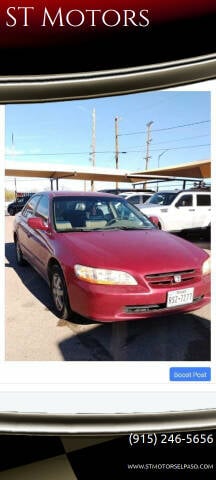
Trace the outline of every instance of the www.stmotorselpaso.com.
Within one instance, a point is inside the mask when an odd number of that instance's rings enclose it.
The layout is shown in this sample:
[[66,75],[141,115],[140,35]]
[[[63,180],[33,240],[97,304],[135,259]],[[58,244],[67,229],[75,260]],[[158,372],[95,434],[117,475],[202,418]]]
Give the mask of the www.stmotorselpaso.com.
[[204,472],[209,471],[213,472],[216,471],[216,464],[210,463],[203,463],[197,464],[199,463],[189,464],[178,463],[174,464],[162,463],[154,464],[150,463],[142,464],[135,464],[131,463],[133,464],[127,464],[127,470],[132,472],[137,471],[200,471]]

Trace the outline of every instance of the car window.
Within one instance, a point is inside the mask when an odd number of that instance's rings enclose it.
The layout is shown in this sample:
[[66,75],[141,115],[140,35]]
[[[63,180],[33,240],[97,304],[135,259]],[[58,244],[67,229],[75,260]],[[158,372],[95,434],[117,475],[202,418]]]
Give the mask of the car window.
[[47,221],[49,216],[49,199],[47,196],[43,195],[42,196],[39,201],[37,205],[36,212],[35,210],[35,215],[40,217],[44,220]]
[[53,215],[55,228],[59,232],[82,230],[89,231],[101,229],[106,230],[114,228],[116,229],[121,228],[129,229],[142,228],[155,228],[146,216],[145,216],[125,200],[119,198],[107,198],[82,196],[82,198],[73,196],[73,198],[68,197],[64,197],[56,197],[53,201]]
[[178,194],[178,192],[175,193],[171,192],[160,192],[152,195],[145,203],[146,205],[150,204],[161,205],[171,205],[171,204]]
[[193,196],[188,194],[187,195],[183,195],[176,204],[176,206],[181,207],[188,207],[193,205]]
[[30,198],[30,199],[25,206],[22,212],[23,216],[28,218],[30,216],[34,214],[34,211],[39,199],[40,199],[40,195],[36,195]]
[[140,203],[140,197],[139,195],[135,195],[135,196],[128,197],[127,201],[128,201],[133,204],[137,204]]
[[211,204],[211,199],[210,195],[206,194],[202,195],[203,194],[198,194],[196,195],[197,201],[197,206],[210,206]]
[[141,198],[142,203],[146,203],[147,200],[150,199],[151,195],[142,195]]

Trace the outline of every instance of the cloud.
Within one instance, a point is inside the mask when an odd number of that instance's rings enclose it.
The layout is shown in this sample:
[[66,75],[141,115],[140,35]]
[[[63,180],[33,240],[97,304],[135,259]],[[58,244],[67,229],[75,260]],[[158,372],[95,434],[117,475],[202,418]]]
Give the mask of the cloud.
[[35,148],[30,150],[29,149],[29,154],[40,154],[41,153],[41,149],[39,148]]
[[88,109],[90,108],[87,108],[82,105],[77,105],[76,108],[81,111],[85,113],[86,113],[86,112],[90,114],[92,112]]
[[14,147],[6,147],[5,150],[5,155],[9,156],[7,155],[16,156],[21,155],[25,153],[23,150],[18,150]]

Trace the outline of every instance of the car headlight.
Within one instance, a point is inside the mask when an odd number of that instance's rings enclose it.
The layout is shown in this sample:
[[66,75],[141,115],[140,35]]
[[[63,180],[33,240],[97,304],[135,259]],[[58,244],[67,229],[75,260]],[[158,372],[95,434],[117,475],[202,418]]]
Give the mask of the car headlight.
[[202,268],[202,274],[205,275],[210,274],[211,270],[211,261],[210,257],[203,263]]
[[87,282],[95,284],[116,285],[137,285],[137,282],[134,277],[127,273],[126,272],[106,269],[95,268],[77,264],[74,267],[75,274],[78,278]]

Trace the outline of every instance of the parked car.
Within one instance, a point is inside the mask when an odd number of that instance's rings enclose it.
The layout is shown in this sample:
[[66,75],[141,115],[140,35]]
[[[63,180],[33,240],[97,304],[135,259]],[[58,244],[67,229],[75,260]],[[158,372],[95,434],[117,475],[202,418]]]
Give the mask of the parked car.
[[160,191],[151,196],[143,206],[140,206],[140,210],[146,215],[155,215],[158,219],[158,226],[163,230],[174,232],[180,232],[186,230],[203,229],[209,232],[211,221],[211,193],[207,189],[207,191],[191,189],[192,190],[172,191]]
[[5,215],[8,215],[8,207],[11,202],[10,201],[6,201],[8,202],[5,202]]
[[118,195],[124,198],[129,202],[139,208],[140,208],[144,205],[146,201],[150,199],[154,192],[144,192],[140,193],[136,192],[123,192],[125,193],[121,193]]
[[34,193],[29,193],[31,194],[22,194],[22,195],[17,197],[14,202],[9,203],[8,208],[7,206],[7,211],[9,215],[13,216],[17,213],[20,212],[26,203],[33,194]]
[[140,193],[145,193],[143,194],[149,193],[151,194],[155,192],[155,191],[151,189],[137,188],[110,188],[112,189],[107,189],[99,190],[100,193],[109,193],[117,195],[125,194],[127,195],[131,193],[135,194]]
[[50,286],[55,309],[59,317],[69,319],[75,312],[89,319],[104,322],[111,322],[158,316],[169,313],[184,312],[196,310],[210,301],[210,257],[205,251],[183,239],[159,230],[149,219],[124,199],[110,194],[66,192],[51,192],[36,193],[27,203],[23,210],[14,217],[14,238],[17,262],[20,266],[28,261],[46,281]]

